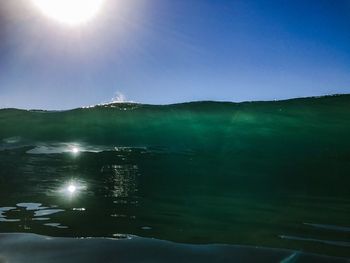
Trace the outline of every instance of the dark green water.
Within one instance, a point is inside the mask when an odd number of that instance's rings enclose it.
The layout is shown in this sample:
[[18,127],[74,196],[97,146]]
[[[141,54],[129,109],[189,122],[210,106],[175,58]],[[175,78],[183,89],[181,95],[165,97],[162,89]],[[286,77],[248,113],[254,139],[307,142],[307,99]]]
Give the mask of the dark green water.
[[27,111],[8,109],[0,110],[0,232],[26,232],[53,236],[82,237],[117,237],[120,233],[193,244],[210,244],[215,243],[282,248],[335,256],[350,257],[350,95],[270,102],[240,103],[225,103],[203,102],[163,106],[128,104],[118,104],[61,112]]

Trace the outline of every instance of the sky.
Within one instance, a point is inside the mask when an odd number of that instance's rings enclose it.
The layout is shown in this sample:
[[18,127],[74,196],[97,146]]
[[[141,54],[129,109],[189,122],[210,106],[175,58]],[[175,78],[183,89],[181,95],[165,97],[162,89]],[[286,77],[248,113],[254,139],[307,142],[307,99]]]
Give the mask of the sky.
[[11,107],[15,108],[60,110],[109,102],[114,99],[154,104],[166,104],[202,100],[233,101],[270,100],[344,93],[350,93],[350,0],[297,0],[293,1],[235,0],[107,0],[94,18],[83,24],[75,27],[68,26],[43,15],[31,0],[3,0],[0,4],[0,108]]

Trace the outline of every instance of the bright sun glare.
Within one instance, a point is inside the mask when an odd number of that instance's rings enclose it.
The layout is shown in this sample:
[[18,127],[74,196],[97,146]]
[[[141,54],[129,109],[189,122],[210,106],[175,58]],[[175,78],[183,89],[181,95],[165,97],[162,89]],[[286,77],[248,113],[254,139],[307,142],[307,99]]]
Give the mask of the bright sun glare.
[[36,6],[40,9],[43,14],[49,17],[65,24],[73,26],[81,24],[90,20],[95,17],[98,12],[103,4],[104,0],[32,0]]
[[76,192],[77,188],[75,185],[71,184],[67,187],[67,189],[70,194],[74,194]]
[[79,148],[75,147],[74,147],[71,149],[72,153],[77,154],[79,153]]

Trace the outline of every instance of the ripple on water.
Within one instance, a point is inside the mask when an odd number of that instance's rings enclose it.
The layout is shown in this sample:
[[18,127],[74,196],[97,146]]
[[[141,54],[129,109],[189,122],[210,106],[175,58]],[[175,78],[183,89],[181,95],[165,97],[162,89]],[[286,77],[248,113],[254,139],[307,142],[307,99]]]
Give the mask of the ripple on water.
[[17,206],[18,207],[24,208],[29,211],[39,210],[46,209],[48,208],[46,207],[42,207],[42,204],[40,203],[18,203]]
[[62,209],[47,209],[45,210],[39,210],[34,212],[34,216],[37,217],[50,215],[55,214],[60,212],[64,212],[64,210]]
[[74,208],[71,210],[76,211],[86,211],[86,209],[84,208]]
[[321,229],[337,231],[342,232],[350,232],[350,227],[339,226],[335,225],[322,224],[308,223],[304,223],[304,225],[310,226],[315,228],[319,228]]
[[328,245],[344,247],[350,247],[350,242],[342,241],[326,240],[313,238],[292,236],[284,235],[283,235],[278,236],[282,239],[293,240],[300,241],[313,242],[322,243]]
[[3,142],[7,144],[13,144],[17,143],[21,141],[21,137],[17,136],[13,136],[15,137],[11,137],[3,139]]
[[59,224],[61,223],[47,223],[43,225],[56,228],[62,229],[66,229],[69,227]]
[[0,222],[17,222],[21,221],[18,219],[10,219],[6,218],[5,213],[16,209],[16,207],[0,207]]
[[73,142],[71,143],[65,143],[47,144],[43,144],[37,145],[32,149],[27,151],[26,153],[29,154],[39,155],[42,154],[63,154],[68,153],[77,154],[80,152],[84,152],[97,153],[105,151],[110,151],[115,150],[111,147],[102,146],[94,145],[90,145],[78,144]]
[[50,218],[38,217],[36,218],[32,218],[33,221],[46,221],[50,220]]
[[[28,215],[25,216],[26,220],[39,221],[47,221],[51,219],[43,216],[48,216],[54,214],[65,211],[66,210],[60,209],[51,209],[56,206],[52,206],[52,208],[42,206],[42,204],[40,203],[19,203],[14,207],[0,207],[0,222],[21,222],[21,221],[22,216],[19,216],[17,214],[17,218],[9,218],[9,213],[23,213],[23,210],[28,211],[29,211],[34,214],[32,214],[32,218],[28,218]],[[63,226],[59,228],[67,228]]]

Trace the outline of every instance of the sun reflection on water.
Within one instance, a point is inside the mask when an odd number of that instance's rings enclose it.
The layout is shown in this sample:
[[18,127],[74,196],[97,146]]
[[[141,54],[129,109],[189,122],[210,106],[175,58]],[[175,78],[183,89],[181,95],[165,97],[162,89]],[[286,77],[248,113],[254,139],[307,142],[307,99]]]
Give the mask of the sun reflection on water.
[[67,188],[67,191],[72,194],[74,194],[76,191],[76,186],[74,184],[70,184]]
[[73,180],[66,182],[59,191],[60,193],[66,197],[71,198],[75,197],[80,194],[87,189],[87,186],[83,183],[77,180]]
[[75,146],[74,145],[71,149],[71,152],[75,155],[79,154],[80,150],[79,147]]
[[138,171],[138,165],[114,165],[109,165],[102,167],[101,171],[105,178],[105,182],[109,191],[108,195],[118,199],[119,201],[125,198],[132,198],[136,196],[138,189],[137,181]]

